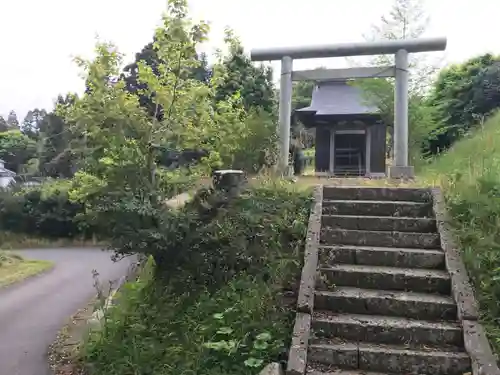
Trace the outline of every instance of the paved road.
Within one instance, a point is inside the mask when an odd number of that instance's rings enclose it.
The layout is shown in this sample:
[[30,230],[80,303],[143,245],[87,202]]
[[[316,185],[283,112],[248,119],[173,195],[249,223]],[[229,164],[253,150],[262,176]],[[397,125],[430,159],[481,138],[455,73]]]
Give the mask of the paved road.
[[51,271],[7,288],[0,289],[0,375],[50,375],[46,357],[48,347],[54,340],[57,333],[71,315],[84,306],[96,293],[93,286],[92,269],[99,271],[101,281],[117,280],[125,274],[130,262],[128,258],[115,263],[110,260],[110,253],[98,249],[80,248],[66,249],[40,249],[18,251],[26,258],[49,260],[55,262],[55,267]]

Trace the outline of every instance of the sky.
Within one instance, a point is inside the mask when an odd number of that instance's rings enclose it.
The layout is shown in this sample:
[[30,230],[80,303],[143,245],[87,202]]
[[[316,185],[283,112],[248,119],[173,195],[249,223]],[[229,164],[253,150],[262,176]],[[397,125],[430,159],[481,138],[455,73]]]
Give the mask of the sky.
[[[83,84],[79,70],[72,60],[74,56],[92,57],[96,37],[115,43],[129,61],[146,44],[151,41],[155,27],[159,25],[162,13],[166,8],[166,0],[42,0],[2,0],[0,6],[0,114],[6,117],[10,110],[15,110],[21,122],[28,110],[35,108],[52,109],[54,100],[59,93],[82,92]],[[240,37],[247,51],[257,48],[328,44],[363,41],[362,35],[389,10],[394,0],[189,0],[192,18],[208,20],[211,25],[210,41],[202,49],[211,54],[215,48],[222,46],[223,29],[228,25]],[[443,63],[461,62],[472,56],[488,52],[500,54],[500,41],[496,27],[500,10],[500,0],[427,0],[424,7],[432,20],[425,34],[426,37],[448,37],[448,44],[443,56]],[[343,58],[313,60],[299,60],[294,62],[294,69],[308,69],[320,66],[333,67],[345,67],[347,63]],[[273,63],[276,72],[280,64]]]

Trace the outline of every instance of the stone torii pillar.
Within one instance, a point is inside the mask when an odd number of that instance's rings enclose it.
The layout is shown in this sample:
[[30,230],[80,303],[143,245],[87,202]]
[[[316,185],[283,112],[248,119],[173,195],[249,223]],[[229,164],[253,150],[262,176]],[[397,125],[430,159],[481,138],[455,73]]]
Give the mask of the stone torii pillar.
[[395,55],[395,74],[396,79],[395,92],[394,141],[394,159],[393,164],[389,171],[389,177],[396,178],[413,178],[413,167],[408,165],[408,53],[414,53],[432,51],[441,51],[445,50],[447,42],[446,38],[432,38],[428,39],[411,39],[329,45],[263,49],[255,49],[251,51],[251,61],[266,61],[281,60],[281,69],[279,115],[280,155],[278,164],[279,170],[283,173],[287,171],[288,163],[292,91],[292,75],[293,59],[338,57],[391,54]]

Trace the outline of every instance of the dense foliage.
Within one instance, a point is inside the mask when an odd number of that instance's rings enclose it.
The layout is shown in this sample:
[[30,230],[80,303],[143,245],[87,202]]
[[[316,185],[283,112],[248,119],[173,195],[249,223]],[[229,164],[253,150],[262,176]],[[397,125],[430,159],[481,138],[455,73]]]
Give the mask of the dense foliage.
[[91,237],[93,230],[92,226],[84,222],[84,205],[70,201],[67,187],[62,184],[57,185],[34,188],[12,194],[12,192],[0,192],[0,231],[6,231],[14,233],[57,239],[62,238]]
[[[205,193],[177,213],[168,213],[164,219],[164,230],[157,234],[162,238],[157,247],[149,246],[157,253],[163,253],[162,265],[156,264],[155,278],[131,285],[124,293],[123,304],[108,316],[105,330],[92,336],[84,349],[84,361],[95,375],[104,374],[109,375],[130,373],[139,368],[141,373],[162,375],[185,373],[214,375],[229,374],[255,374],[268,362],[285,361],[294,311],[288,308],[285,296],[298,281],[310,203],[309,193],[294,192],[284,186],[272,185],[246,190],[239,198],[227,201],[220,196]],[[168,271],[158,280],[158,267],[166,265]]]
[[487,54],[470,59],[463,63],[450,66],[441,71],[432,89],[428,105],[437,108],[435,115],[440,130],[435,139],[431,141],[428,147],[430,152],[437,153],[448,148],[476,125],[482,123],[492,112],[500,107],[500,57]]
[[231,29],[226,29],[225,34],[225,42],[229,50],[228,56],[223,57],[221,63],[225,73],[220,82],[216,90],[216,100],[223,100],[237,93],[241,94],[244,108],[247,110],[258,109],[273,115],[276,113],[275,90],[273,80],[272,68],[262,65],[256,66],[251,62],[249,57],[244,53],[244,49],[239,39],[236,38]]
[[[208,27],[205,23],[194,24],[189,18],[185,1],[172,1],[163,19],[163,24],[156,32],[153,48],[156,58],[154,65],[145,61],[137,61],[133,79],[141,86],[140,95],[129,90],[125,79],[119,79],[122,56],[112,44],[97,44],[95,60],[77,60],[85,75],[87,90],[84,95],[58,107],[58,114],[71,128],[71,133],[82,135],[72,139],[72,149],[80,151],[78,155],[80,168],[73,178],[70,199],[85,206],[87,219],[112,239],[111,246],[120,254],[138,253],[153,254],[157,263],[162,263],[161,255],[154,250],[161,248],[168,232],[164,219],[167,210],[163,203],[178,187],[177,182],[181,179],[189,181],[208,174],[215,168],[239,167],[254,172],[273,155],[275,139],[275,125],[271,116],[261,104],[255,103],[255,109],[246,109],[240,91],[228,92],[227,84],[234,75],[227,69],[234,61],[234,50],[229,61],[223,55],[213,64],[209,84],[196,78],[192,73],[201,64],[195,52],[198,45],[206,39]],[[160,164],[165,151],[203,150],[199,163],[172,170]],[[245,73],[243,81],[248,82],[251,73]],[[149,98],[146,107],[141,98]],[[223,97],[219,96],[222,87],[225,93]]]
[[[29,112],[21,125],[16,125],[13,113],[6,122],[6,131],[0,133],[0,157],[6,161],[6,167],[20,173],[36,176],[72,179],[70,189],[66,192],[73,203],[85,208],[85,221],[98,223],[100,213],[112,212],[115,217],[127,217],[146,212],[153,215],[165,199],[190,187],[198,177],[209,174],[213,168],[240,168],[252,174],[273,163],[276,140],[274,106],[274,90],[269,69],[253,66],[236,38],[228,30],[226,38],[229,48],[228,55],[220,55],[209,69],[205,57],[196,55],[197,45],[205,40],[209,28],[205,23],[193,24],[188,17],[187,7],[183,1],[172,1],[162,24],[155,33],[154,42],[146,46],[133,63],[121,71],[122,56],[112,44],[101,43],[96,46],[96,58],[91,61],[76,59],[84,73],[87,90],[83,96],[68,95],[59,97],[56,102],[56,110],[50,113],[37,109]],[[110,222],[105,221],[101,231],[107,236]],[[255,93],[251,100],[246,100],[251,92]],[[19,227],[10,230],[23,231],[21,223]],[[22,206],[21,198],[17,198],[18,206]]]

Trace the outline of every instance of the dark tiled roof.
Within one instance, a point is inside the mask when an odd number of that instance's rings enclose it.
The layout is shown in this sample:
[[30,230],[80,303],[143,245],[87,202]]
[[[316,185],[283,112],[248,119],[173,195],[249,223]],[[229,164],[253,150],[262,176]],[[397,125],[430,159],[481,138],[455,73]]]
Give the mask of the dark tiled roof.
[[311,104],[309,107],[298,109],[297,112],[313,112],[317,115],[348,115],[371,114],[377,114],[379,110],[374,106],[369,106],[363,97],[360,88],[350,85],[345,81],[334,81],[330,82],[320,82],[313,92]]

